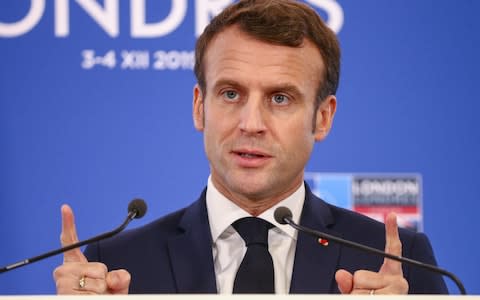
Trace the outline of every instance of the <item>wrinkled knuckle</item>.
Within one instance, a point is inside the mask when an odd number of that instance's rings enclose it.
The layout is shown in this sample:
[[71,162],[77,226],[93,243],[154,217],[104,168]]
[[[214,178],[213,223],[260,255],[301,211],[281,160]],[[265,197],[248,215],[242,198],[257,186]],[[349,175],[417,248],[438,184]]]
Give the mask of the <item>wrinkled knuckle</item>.
[[385,283],[390,286],[392,287],[390,291],[394,294],[407,294],[409,289],[409,285],[407,280],[402,276],[388,276],[386,279]]
[[65,272],[64,273],[64,268],[66,268],[62,265],[61,265],[57,267],[56,267],[52,273],[53,275],[54,280],[57,280],[63,276]]
[[98,278],[105,278],[108,272],[107,266],[105,264],[97,262],[91,262],[93,263],[89,263],[92,267],[92,272],[94,272]]
[[59,271],[60,267],[56,267],[52,273],[53,278],[55,281],[59,278],[61,270],[60,272],[60,269]]
[[392,247],[397,250],[401,250],[402,248],[402,244],[400,240],[395,240],[397,241],[392,242]]
[[61,235],[60,233],[60,241],[62,245],[64,245],[68,244],[68,242],[65,236],[66,235],[62,233]]
[[107,284],[105,280],[101,280],[98,284],[98,292],[99,294],[103,294],[107,292],[108,288]]
[[403,290],[404,292],[408,293],[409,288],[409,284],[408,282],[405,278],[401,278],[404,280],[401,281]]
[[353,275],[354,280],[360,278],[364,276],[365,272],[364,270],[358,270],[354,272]]
[[108,272],[108,269],[106,265],[102,263],[99,263],[99,267],[101,271],[104,275],[105,277]]
[[57,294],[71,294],[72,292],[72,290],[67,288],[68,284],[64,278],[61,278],[57,280],[56,279],[55,283]]

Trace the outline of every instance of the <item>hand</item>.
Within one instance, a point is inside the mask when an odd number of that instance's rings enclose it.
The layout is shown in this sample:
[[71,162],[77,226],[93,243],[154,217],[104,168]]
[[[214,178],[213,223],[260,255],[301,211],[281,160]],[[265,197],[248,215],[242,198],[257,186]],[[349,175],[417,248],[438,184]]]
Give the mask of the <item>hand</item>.
[[[57,294],[127,294],[130,281],[130,274],[125,270],[117,270],[109,272],[104,264],[100,263],[88,262],[86,258],[78,247],[72,250],[65,252],[64,257],[63,264],[55,269],[53,274],[57,290]],[[62,226],[61,241],[62,247],[78,242],[73,212],[68,205],[63,205],[61,209],[62,217]],[[80,283],[83,277],[83,288]]]
[[[345,270],[338,270],[335,275],[336,280],[340,291],[343,294],[408,294],[408,283],[403,276],[401,263],[390,259],[385,259],[379,271],[375,272],[363,270],[356,271],[353,275]],[[385,222],[386,238],[385,252],[398,256],[402,255],[402,245],[399,238],[397,221],[394,213],[388,214]]]

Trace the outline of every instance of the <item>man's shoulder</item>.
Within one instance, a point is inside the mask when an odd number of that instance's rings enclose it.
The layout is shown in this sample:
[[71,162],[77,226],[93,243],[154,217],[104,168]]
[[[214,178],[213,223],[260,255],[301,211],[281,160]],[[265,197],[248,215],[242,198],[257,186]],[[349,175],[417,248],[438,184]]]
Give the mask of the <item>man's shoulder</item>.
[[148,239],[152,238],[152,235],[160,237],[169,237],[175,234],[183,232],[180,227],[179,229],[179,224],[187,209],[188,208],[184,207],[154,220],[144,225],[128,230],[123,233],[119,235],[119,238],[126,241],[133,241],[139,239]]
[[131,229],[129,229],[111,238],[92,244],[86,248],[85,253],[89,258],[96,261],[105,259],[108,257],[116,257],[118,253],[124,255],[132,255],[141,253],[145,249],[164,249],[171,239],[182,235],[190,227],[195,227],[196,223],[200,224],[202,211],[206,211],[204,198],[201,197],[188,206],[167,214],[144,225]]
[[[384,243],[385,231],[385,223],[355,211],[333,205],[313,195],[313,201],[317,202],[316,206],[328,211],[327,213],[322,213],[323,215],[327,215],[330,220],[327,227],[338,233],[348,239],[360,242],[366,242],[375,240],[377,242]],[[403,242],[409,243],[412,239],[423,238],[423,234],[399,227],[399,233]],[[321,204],[318,206],[318,200]]]
[[[97,261],[101,257],[105,258],[105,253],[109,253],[112,248],[119,252],[126,251],[132,251],[132,249],[139,249],[153,242],[158,245],[163,244],[178,231],[178,223],[184,213],[185,208],[183,208],[139,227],[127,230],[111,238],[98,242],[87,247],[84,253],[91,259]],[[100,255],[101,252],[104,255]]]

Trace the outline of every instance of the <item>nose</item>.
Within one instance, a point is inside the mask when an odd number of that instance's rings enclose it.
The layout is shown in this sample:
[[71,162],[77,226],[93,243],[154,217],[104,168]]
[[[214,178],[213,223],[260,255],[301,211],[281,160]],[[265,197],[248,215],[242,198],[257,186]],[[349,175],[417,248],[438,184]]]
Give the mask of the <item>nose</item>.
[[266,112],[260,97],[254,98],[250,97],[243,106],[241,110],[239,127],[242,132],[246,134],[256,135],[263,134],[266,130],[266,126],[265,122]]

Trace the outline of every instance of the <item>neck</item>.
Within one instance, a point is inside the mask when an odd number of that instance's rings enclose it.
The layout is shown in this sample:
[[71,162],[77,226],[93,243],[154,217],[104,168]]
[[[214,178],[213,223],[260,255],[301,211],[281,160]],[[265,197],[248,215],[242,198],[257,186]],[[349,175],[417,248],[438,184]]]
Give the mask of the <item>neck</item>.
[[297,184],[293,185],[289,188],[275,195],[248,195],[237,193],[231,190],[223,188],[223,186],[218,184],[212,179],[212,182],[217,190],[224,196],[229,200],[248,213],[253,216],[258,216],[267,210],[274,206],[294,193],[303,184],[303,180],[300,180]]

